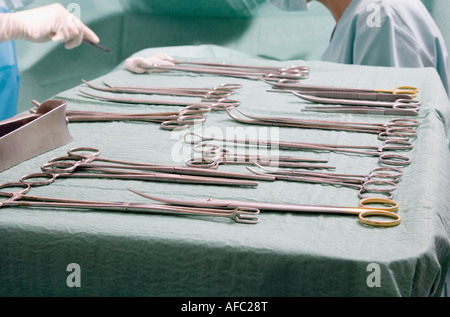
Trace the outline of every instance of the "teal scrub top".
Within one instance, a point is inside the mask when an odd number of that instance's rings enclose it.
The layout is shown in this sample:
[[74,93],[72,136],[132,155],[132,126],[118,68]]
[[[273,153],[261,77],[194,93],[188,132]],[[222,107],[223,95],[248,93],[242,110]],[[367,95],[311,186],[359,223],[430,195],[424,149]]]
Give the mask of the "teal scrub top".
[[423,4],[418,0],[353,0],[346,10],[336,26],[329,45],[322,58],[325,61],[349,64],[396,67],[434,67],[440,75],[445,89],[450,97],[450,86],[448,62],[448,54],[444,40],[435,22]]
[[[20,75],[17,63],[16,50],[14,41],[9,41],[7,42],[0,43],[0,121],[12,117],[17,114],[17,106],[19,93]],[[0,7],[0,13],[5,13],[10,11],[8,9]]]

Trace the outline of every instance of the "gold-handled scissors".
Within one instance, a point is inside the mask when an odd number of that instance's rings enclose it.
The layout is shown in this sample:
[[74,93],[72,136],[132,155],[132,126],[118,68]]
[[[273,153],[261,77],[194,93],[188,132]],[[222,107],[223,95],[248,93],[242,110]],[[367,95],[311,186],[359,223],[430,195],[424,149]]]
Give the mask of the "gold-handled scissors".
[[[287,204],[237,201],[233,200],[201,199],[188,200],[168,199],[160,198],[144,194],[134,190],[128,189],[132,192],[145,198],[171,205],[177,205],[195,207],[203,207],[229,209],[233,210],[238,206],[245,208],[254,208],[261,211],[313,213],[326,213],[341,214],[358,215],[359,221],[363,224],[375,227],[392,227],[401,224],[401,217],[396,213],[399,208],[398,203],[392,200],[384,198],[365,198],[360,201],[358,207],[313,206],[309,205],[299,205]],[[384,220],[374,220],[369,218],[376,216],[378,217],[389,218]],[[370,207],[371,204],[381,204],[385,207]]]
[[397,95],[409,95],[413,98],[417,97],[419,90],[417,87],[405,85],[396,87],[395,89],[369,89],[351,88],[339,87],[327,86],[311,85],[299,84],[298,82],[285,79],[278,80],[265,78],[263,81],[272,86],[279,89],[283,89],[299,91],[306,91],[325,92],[329,93],[334,92],[345,93],[364,94],[369,93]]
[[400,86],[392,90],[386,89],[374,89],[373,92],[380,93],[384,93],[398,95],[405,94],[410,95],[415,97],[419,93],[419,89],[417,87],[409,86]]

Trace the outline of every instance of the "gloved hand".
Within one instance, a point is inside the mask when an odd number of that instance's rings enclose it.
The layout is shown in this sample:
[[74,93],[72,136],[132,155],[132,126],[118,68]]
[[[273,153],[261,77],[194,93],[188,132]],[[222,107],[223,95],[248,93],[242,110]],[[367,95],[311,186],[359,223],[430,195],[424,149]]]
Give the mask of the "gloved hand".
[[21,39],[36,42],[43,42],[51,40],[55,42],[65,42],[65,49],[72,49],[80,45],[85,37],[89,40],[95,43],[99,43],[100,41],[97,35],[72,14],[68,11],[59,3],[46,6],[14,13],[5,13],[0,16],[0,40],[4,41]]
[[149,70],[141,66],[149,66],[147,67],[156,66],[171,66],[175,65],[175,60],[166,54],[162,53],[158,53],[148,58],[138,57],[134,57],[128,58],[125,62],[125,68],[130,71],[135,73],[142,74],[148,72]]

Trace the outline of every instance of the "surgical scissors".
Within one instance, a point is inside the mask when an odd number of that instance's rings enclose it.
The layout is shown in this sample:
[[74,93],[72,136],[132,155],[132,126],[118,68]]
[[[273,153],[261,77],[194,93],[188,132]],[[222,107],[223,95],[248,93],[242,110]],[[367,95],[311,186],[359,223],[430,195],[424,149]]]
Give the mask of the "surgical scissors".
[[400,169],[389,167],[382,167],[374,169],[367,175],[358,175],[316,172],[293,170],[276,170],[265,167],[255,163],[255,165],[268,173],[260,173],[249,167],[246,168],[257,175],[270,175],[275,176],[277,180],[295,181],[307,183],[329,185],[350,187],[359,190],[359,198],[365,198],[364,193],[377,193],[388,197],[388,199],[392,199],[393,193],[397,188],[396,184],[400,178],[404,174]]
[[[207,199],[181,200],[160,198],[144,194],[134,190],[130,189],[129,190],[145,198],[171,205],[178,205],[215,208],[234,209],[234,206],[243,206],[251,208],[255,208],[261,211],[283,212],[302,213],[324,213],[358,215],[359,221],[364,225],[376,227],[392,227],[401,224],[401,217],[396,213],[399,209],[398,203],[392,200],[383,198],[365,198],[359,201],[359,207],[318,206],[257,202],[229,200]],[[387,220],[374,220],[368,219],[373,216],[388,218]],[[384,208],[374,208],[368,206],[371,204],[383,204]]]
[[151,94],[164,95],[179,96],[198,97],[202,98],[202,101],[207,101],[224,99],[234,94],[236,90],[242,88],[242,85],[238,84],[222,84],[218,86],[209,88],[190,88],[168,87],[132,87],[114,86],[108,83],[102,82],[108,87],[102,87],[96,86],[84,80],[81,81],[87,85],[87,86],[93,89],[107,92],[137,94]]
[[[373,146],[341,145],[319,144],[279,141],[242,139],[208,138],[192,132],[186,134],[184,138],[186,143],[195,144],[201,141],[213,141],[229,142],[239,144],[248,144],[270,146],[274,146],[280,149],[293,150],[328,151],[329,152],[344,153],[378,157],[380,164],[385,165],[401,166],[405,167],[411,164],[411,160],[405,156],[385,153],[385,151],[412,150],[412,145],[410,142],[402,140],[390,140],[384,141],[382,146]],[[199,138],[196,142],[195,137]]]
[[[306,85],[297,83],[297,82],[286,79],[279,80],[273,79],[269,80],[267,79],[262,80],[270,85],[276,88],[300,91],[307,91],[324,92],[329,93],[333,92],[344,93],[349,93],[345,98],[352,99],[356,96],[361,97],[368,97],[364,95],[368,93],[375,94],[370,97],[372,98],[378,98],[385,99],[384,94],[391,95],[408,95],[413,98],[417,97],[419,90],[417,87],[409,86],[400,86],[394,89],[372,89],[350,88],[326,86]],[[360,96],[357,95],[362,93],[364,94]],[[352,96],[351,94],[357,94]]]
[[99,100],[107,101],[116,103],[139,104],[155,105],[178,106],[210,106],[212,110],[221,110],[238,107],[240,105],[240,101],[228,99],[227,98],[215,100],[211,102],[195,102],[175,100],[153,100],[141,99],[125,98],[121,98],[102,96],[97,95],[89,93],[83,91],[79,91],[84,95],[91,98]]
[[419,121],[407,118],[400,118],[393,119],[384,124],[372,123],[344,122],[317,120],[312,120],[272,117],[263,117],[253,116],[246,114],[240,110],[236,109],[241,114],[253,120],[243,119],[233,115],[229,109],[225,109],[228,115],[234,120],[241,123],[256,125],[275,126],[281,127],[300,128],[343,131],[366,133],[373,133],[378,135],[381,140],[400,139],[407,141],[409,138],[417,136],[417,131],[413,129],[419,126]]
[[304,158],[299,158],[290,156],[286,156],[250,154],[233,154],[227,149],[221,146],[213,144],[201,143],[193,146],[194,152],[201,153],[201,157],[194,157],[188,160],[185,164],[191,167],[211,169],[216,169],[223,164],[237,164],[250,165],[257,164],[269,166],[287,167],[296,168],[323,169],[335,169],[335,167],[322,165],[299,163],[300,162],[323,163],[327,163],[327,160]]
[[118,202],[104,202],[66,199],[46,197],[32,196],[27,195],[32,186],[24,183],[7,183],[0,186],[0,190],[16,189],[12,192],[8,192],[0,191],[0,197],[6,197],[7,199],[0,202],[0,208],[5,207],[31,207],[66,208],[98,210],[113,212],[149,214],[201,216],[208,217],[224,217],[232,219],[235,223],[250,224],[255,224],[259,223],[259,210],[253,208],[239,207],[233,210],[224,210],[217,208],[187,207],[188,206],[170,206],[159,204],[128,203]]
[[270,176],[258,176],[253,174],[249,174],[228,172],[221,172],[213,170],[207,170],[178,166],[161,165],[136,162],[121,161],[99,157],[100,151],[97,149],[86,147],[70,149],[66,156],[57,157],[52,159],[41,167],[41,171],[46,174],[61,173],[72,173],[78,170],[98,172],[119,173],[130,170],[135,171],[152,171],[173,174],[197,176],[206,176],[212,178],[219,177],[219,179],[224,178],[239,179],[256,180],[275,181],[274,177]]

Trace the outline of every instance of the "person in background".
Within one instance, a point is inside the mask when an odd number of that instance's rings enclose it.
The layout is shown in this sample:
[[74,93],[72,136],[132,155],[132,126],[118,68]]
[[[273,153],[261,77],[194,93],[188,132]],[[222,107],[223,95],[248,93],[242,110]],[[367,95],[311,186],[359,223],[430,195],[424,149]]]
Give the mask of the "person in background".
[[[394,67],[434,67],[437,71],[447,93],[450,97],[450,85],[448,59],[448,53],[442,34],[421,0],[317,0],[329,10],[336,21],[336,26],[331,36],[329,46],[322,56],[322,60],[331,62],[362,65]],[[310,0],[267,0],[282,10],[290,11],[307,10]]]
[[0,121],[11,117],[17,114],[17,106],[19,90],[20,75],[17,64],[16,52],[14,40],[25,40],[35,42],[44,42],[48,41],[61,42],[65,43],[65,49],[72,49],[80,45],[85,38],[94,43],[99,43],[100,41],[97,35],[72,14],[61,5],[57,3],[33,9],[15,12],[11,12],[18,9],[32,1],[10,0],[0,0]]

